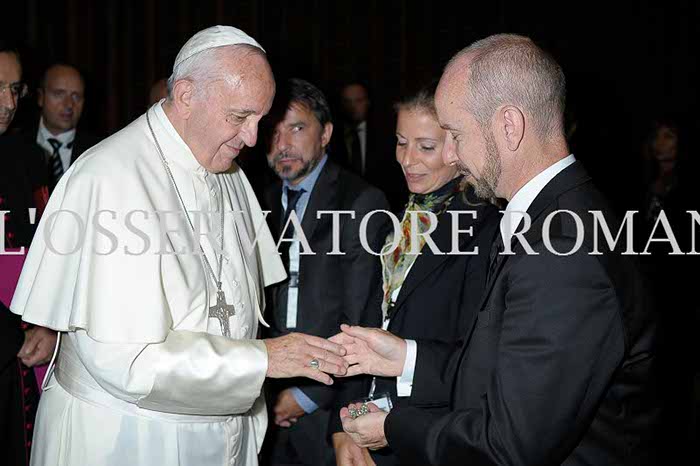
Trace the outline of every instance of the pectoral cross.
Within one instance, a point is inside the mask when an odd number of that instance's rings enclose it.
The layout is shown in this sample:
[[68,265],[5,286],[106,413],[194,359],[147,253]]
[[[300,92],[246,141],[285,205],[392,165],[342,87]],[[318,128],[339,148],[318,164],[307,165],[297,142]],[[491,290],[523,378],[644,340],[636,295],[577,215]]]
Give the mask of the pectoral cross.
[[209,308],[209,318],[217,318],[221,326],[222,335],[230,338],[230,332],[229,317],[235,315],[235,307],[226,303],[224,292],[221,290],[217,290],[217,301],[216,305]]

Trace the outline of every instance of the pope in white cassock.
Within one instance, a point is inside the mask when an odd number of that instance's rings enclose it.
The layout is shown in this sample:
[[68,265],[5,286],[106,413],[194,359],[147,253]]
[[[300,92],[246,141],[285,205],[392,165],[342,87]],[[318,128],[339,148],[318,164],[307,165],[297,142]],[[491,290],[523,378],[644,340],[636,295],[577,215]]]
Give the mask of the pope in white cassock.
[[32,453],[32,465],[197,465],[255,465],[268,422],[261,390],[265,377],[309,377],[330,385],[330,374],[344,374],[347,366],[339,356],[345,351],[327,340],[299,334],[268,340],[256,340],[259,321],[263,323],[263,287],[286,278],[284,269],[258,203],[243,172],[232,162],[242,148],[256,143],[258,122],[269,111],[274,95],[274,79],[262,48],[251,38],[236,28],[217,26],[199,32],[186,43],[176,58],[167,98],[122,130],[85,153],[64,175],[51,198],[29,252],[11,308],[26,321],[64,332],[40,403]]

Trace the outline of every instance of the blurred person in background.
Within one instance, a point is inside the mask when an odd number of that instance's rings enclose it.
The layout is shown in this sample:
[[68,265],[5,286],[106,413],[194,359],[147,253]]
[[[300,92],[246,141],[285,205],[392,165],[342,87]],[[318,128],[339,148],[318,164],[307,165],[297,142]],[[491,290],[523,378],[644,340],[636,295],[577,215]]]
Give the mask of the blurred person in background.
[[331,155],[336,161],[384,192],[393,210],[398,210],[402,207],[407,195],[404,184],[400,182],[401,176],[401,171],[393,156],[393,149],[389,151],[384,136],[389,136],[380,130],[373,108],[369,89],[367,84],[358,80],[349,80],[340,89],[340,102],[341,116],[338,120],[331,144]]
[[81,118],[85,102],[85,81],[78,69],[68,64],[58,63],[47,68],[41,79],[37,94],[37,103],[41,110],[41,115],[34,133],[37,144],[46,152],[46,162],[49,185],[52,191],[60,178],[80,155],[99,141],[98,137],[85,130],[77,128]]
[[[29,248],[36,224],[49,195],[40,169],[42,165],[41,152],[32,141],[25,138],[20,134],[7,134],[21,98],[27,95],[27,86],[22,81],[22,70],[19,53],[10,43],[0,39],[0,165],[0,210],[3,216],[0,224],[2,245],[0,249],[0,436],[3,440],[3,447],[0,451],[0,464],[15,465],[27,465],[29,461],[38,396],[38,388],[34,372],[30,367],[48,362],[56,343],[56,333],[46,328],[37,326],[31,327],[21,322],[20,317],[11,313],[8,307],[14,290],[19,269],[10,261],[19,259],[9,253],[20,248]],[[28,210],[33,208],[37,209],[35,223],[31,221]]]
[[675,249],[667,242],[649,241],[650,237],[661,238],[666,236],[660,218],[662,212],[667,219],[680,250],[685,253],[691,250],[693,242],[690,211],[699,209],[698,195],[690,186],[692,178],[696,176],[682,126],[676,118],[664,116],[651,121],[642,150],[643,182],[635,209],[640,211],[642,229],[635,231],[637,239],[637,252],[649,252],[640,258],[652,280],[652,291],[660,323],[659,333],[660,365],[664,405],[659,433],[663,444],[664,459],[669,462],[683,462],[690,455],[699,453],[689,450],[697,439],[697,427],[693,427],[693,379],[698,370],[697,342],[699,304],[693,294],[696,278],[689,270],[697,270],[698,260],[693,256],[673,254]]

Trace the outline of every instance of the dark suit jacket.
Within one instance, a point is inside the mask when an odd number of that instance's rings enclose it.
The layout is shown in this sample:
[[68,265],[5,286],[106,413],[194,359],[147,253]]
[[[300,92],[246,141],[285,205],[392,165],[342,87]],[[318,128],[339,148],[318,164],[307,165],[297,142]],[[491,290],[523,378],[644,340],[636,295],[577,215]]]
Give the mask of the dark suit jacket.
[[[82,154],[93,146],[100,142],[101,138],[91,133],[78,128],[76,131],[72,149],[70,165],[72,165],[78,158]],[[28,137],[31,137],[33,141],[36,141],[38,130],[38,124],[28,132]],[[49,175],[48,157],[44,156],[44,171],[45,169],[47,179],[51,179]]]
[[[12,247],[29,246],[41,214],[48,199],[47,178],[47,173],[45,169],[44,153],[33,140],[23,133],[18,134],[7,134],[0,136],[0,210],[11,211],[5,218],[5,234],[6,238],[2,238],[6,247]],[[30,221],[28,208],[37,208],[37,214],[33,225]]]
[[[25,337],[20,316],[13,314],[5,304],[0,303],[0,435],[3,444],[0,454],[0,464],[26,465],[29,454],[28,442],[32,440],[32,428],[38,400],[38,389],[33,371],[22,365],[17,356]],[[43,153],[32,140],[28,140],[23,134],[5,134],[0,136],[0,210],[11,211],[5,216],[4,233],[0,238],[6,248],[29,247],[35,228],[48,196],[45,177],[42,176]],[[36,221],[32,225],[28,212],[28,208],[37,208]],[[0,280],[7,280],[8,277],[0,275]]]
[[[43,162],[43,153],[32,140],[23,133],[7,134],[0,136],[0,210],[9,211],[0,221],[4,221],[4,236],[0,238],[6,248],[29,247],[46,201],[46,178],[41,170]],[[0,303],[0,369],[5,369],[8,364],[16,364],[16,355],[24,341],[24,332],[20,329],[21,317],[12,313],[6,306]],[[37,214],[33,225],[30,221],[28,208],[37,208]],[[0,275],[0,281],[6,278]]]
[[[593,232],[590,210],[602,210],[612,228],[617,228],[609,208],[578,161],[557,175],[536,198],[528,210],[533,225],[525,237],[538,255],[527,255],[516,240],[512,256],[498,256],[476,320],[465,336],[465,345],[450,357],[449,350],[419,344],[412,397],[416,404],[435,397],[435,378],[453,382],[450,414],[437,416],[413,407],[391,411],[385,424],[387,440],[406,464],[459,465],[628,465],[653,464],[651,434],[656,415],[654,379],[652,375],[654,324],[642,278],[634,258],[607,251],[601,245],[602,255],[590,255]],[[584,242],[579,251],[568,256],[552,255],[544,245],[542,230],[546,215],[563,208],[577,213],[584,223]],[[551,245],[558,251],[569,251],[575,245],[576,227],[571,217],[565,214],[557,216],[550,226]]]
[[[376,131],[376,127],[371,121],[367,121],[366,130],[366,141],[365,168],[362,178],[372,185],[380,188],[386,196],[393,211],[399,211],[406,200],[408,192],[402,171],[395,157],[395,138],[393,134],[387,134],[385,139]],[[346,141],[346,126],[342,123],[338,123],[333,133],[330,150],[330,155],[334,161],[344,167],[350,169],[349,156]]]
[[[355,324],[366,321],[365,313],[368,301],[374,297],[379,281],[380,263],[378,258],[366,252],[361,245],[359,234],[360,222],[366,213],[379,209],[388,210],[388,204],[383,194],[377,189],[370,186],[358,177],[328,160],[319,177],[309,199],[301,225],[309,244],[315,255],[300,255],[297,329],[291,330],[324,337],[329,337],[339,332],[340,323]],[[287,297],[287,281],[271,289],[271,304],[272,314],[270,336],[278,336],[290,332],[286,327]],[[290,380],[285,385],[300,386],[309,397],[321,407],[329,407],[334,397],[334,389],[308,380]],[[278,239],[283,215],[281,204],[281,183],[276,183],[266,191],[265,198],[271,212],[268,218],[272,234]],[[342,210],[355,212],[355,219],[351,220],[349,215],[341,215],[339,223],[340,249],[346,255],[328,255],[333,247],[331,214],[326,214],[317,219],[317,211]],[[367,237],[370,244],[376,252],[387,229],[388,217],[377,213],[368,224]]]
[[[328,160],[314,186],[301,223],[306,238],[315,255],[300,255],[297,328],[290,330],[286,328],[287,298],[287,281],[270,288],[271,318],[268,336],[273,337],[296,331],[323,337],[329,337],[339,332],[341,323],[366,325],[367,319],[366,312],[369,300],[376,296],[376,288],[379,284],[380,262],[378,258],[365,251],[360,241],[359,230],[360,222],[366,213],[378,209],[389,210],[385,195],[358,177]],[[302,417],[290,429],[277,429],[273,426],[267,437],[262,464],[297,463],[318,466],[332,462],[332,447],[324,442],[327,435],[329,413],[328,408],[334,405],[337,391],[341,386],[359,382],[348,379],[336,379],[334,385],[329,387],[307,379],[290,379],[268,383],[267,391],[270,406],[274,405],[277,394],[282,390],[291,386],[297,386],[320,407],[318,411]],[[278,182],[266,191],[265,200],[270,213],[268,220],[274,236],[279,239],[283,215],[281,203],[282,184]],[[368,224],[367,238],[372,250],[378,251],[387,230],[388,217],[377,213]],[[333,223],[330,213],[317,218],[317,211],[342,210],[355,212],[354,221],[347,215],[341,215],[339,221],[340,249],[346,255],[328,255],[333,248]]]
[[[438,217],[438,226],[430,236],[443,255],[435,254],[426,243],[415,261],[402,286],[393,310],[393,317],[388,328],[389,332],[404,338],[416,340],[419,346],[425,341],[454,348],[467,332],[476,316],[485,285],[488,266],[488,253],[498,228],[500,216],[494,206],[478,200],[470,187],[466,192],[456,197],[445,212]],[[431,390],[436,396],[420,399],[409,397],[398,398],[396,391],[396,378],[377,377],[375,393],[390,392],[393,407],[415,406],[443,412],[449,403],[449,388],[433,386]],[[332,415],[331,432],[342,432],[338,412],[339,408],[354,400],[367,396],[372,378],[367,378],[365,384],[344,392]],[[473,227],[472,234],[462,233],[458,236],[459,251],[478,251],[478,255],[451,255],[453,237],[452,232],[453,211],[475,211],[476,218],[466,213],[459,215],[459,229],[463,231]],[[398,464],[391,447],[371,453],[378,465]],[[382,311],[377,306],[370,313],[374,318],[373,326],[381,327]],[[440,384],[442,379],[436,379],[430,384]],[[377,301],[381,302],[381,291]]]
[[71,165],[76,161],[78,157],[93,146],[100,142],[101,138],[91,133],[78,129],[73,143],[73,147],[71,157]]
[[[299,291],[297,329],[290,330],[326,337],[339,333],[341,323],[360,322],[369,300],[374,295],[380,271],[379,259],[365,251],[360,242],[359,228],[363,215],[378,209],[388,210],[388,205],[382,192],[369,185],[358,177],[328,160],[316,182],[300,225],[315,255],[299,255]],[[287,281],[273,287],[272,304],[271,335],[276,336],[288,333],[286,326],[287,305],[286,300]],[[267,218],[273,235],[278,240],[282,224],[282,182],[277,182],[266,191],[265,200],[270,212]],[[367,239],[374,250],[378,251],[389,222],[386,215],[376,214],[368,224]],[[341,215],[339,220],[340,248],[344,255],[327,254],[333,249],[333,223],[330,213],[317,218],[317,212],[330,210],[354,211],[355,215],[354,221],[347,215]]]

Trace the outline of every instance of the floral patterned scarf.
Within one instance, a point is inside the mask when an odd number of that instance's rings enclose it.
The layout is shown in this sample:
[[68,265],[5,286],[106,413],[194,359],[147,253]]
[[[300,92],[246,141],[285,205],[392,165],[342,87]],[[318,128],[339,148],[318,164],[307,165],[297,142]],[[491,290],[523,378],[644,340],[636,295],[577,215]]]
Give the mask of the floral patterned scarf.
[[[411,244],[412,238],[411,231],[412,217],[417,217],[417,222],[418,233],[425,233],[430,227],[430,218],[426,212],[431,212],[438,216],[445,211],[457,194],[461,191],[462,183],[462,176],[452,180],[437,190],[427,194],[421,194],[411,193],[407,204],[405,208],[400,230],[401,237],[396,248],[390,253],[394,240],[394,231],[387,236],[381,255],[382,267],[383,289],[384,293],[382,305],[382,309],[385,320],[391,318],[394,305],[392,294],[402,286],[408,271],[419,255],[411,252]],[[419,244],[415,247],[415,251],[420,252],[425,243],[424,237],[415,235]]]

